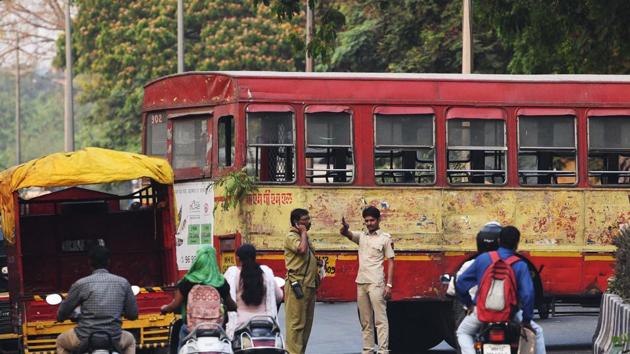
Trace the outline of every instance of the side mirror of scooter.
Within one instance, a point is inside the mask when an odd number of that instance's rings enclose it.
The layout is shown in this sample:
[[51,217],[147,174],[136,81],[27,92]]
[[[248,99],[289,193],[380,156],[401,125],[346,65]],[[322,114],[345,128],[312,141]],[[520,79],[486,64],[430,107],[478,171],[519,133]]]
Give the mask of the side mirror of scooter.
[[61,303],[62,301],[63,300],[61,295],[56,293],[54,294],[50,294],[46,296],[45,300],[47,304],[52,305],[57,305]]
[[442,276],[441,274],[440,280],[442,284],[447,285],[449,284],[452,278],[453,277],[449,274],[443,274]]
[[137,296],[140,292],[140,287],[136,285],[132,285],[131,288],[134,295],[135,296]]
[[275,278],[274,276],[274,279],[278,287],[282,288],[285,284],[285,279],[281,278],[276,276]]

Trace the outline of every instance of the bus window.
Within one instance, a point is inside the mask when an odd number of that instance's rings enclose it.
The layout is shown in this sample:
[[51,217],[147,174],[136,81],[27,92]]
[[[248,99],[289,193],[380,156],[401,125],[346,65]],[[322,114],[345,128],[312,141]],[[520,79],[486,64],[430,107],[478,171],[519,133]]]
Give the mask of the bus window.
[[375,114],[375,176],[377,184],[397,184],[401,183],[412,184],[431,184],[435,181],[434,120],[434,115],[417,115],[405,114],[389,115]]
[[576,147],[575,120],[574,116],[519,116],[518,124],[519,136],[519,154],[518,158],[520,183],[526,185],[540,185],[575,184],[577,180],[576,175]]
[[588,119],[589,145],[589,179],[592,185],[605,185],[630,184],[630,117],[626,116],[613,116],[608,117],[593,117]]
[[145,151],[146,155],[155,156],[166,158],[167,154],[167,120],[164,112],[153,112],[147,114],[146,119],[146,142],[145,140],[146,147]]
[[290,183],[295,180],[294,164],[295,158],[294,127],[294,116],[292,112],[248,112],[247,117],[247,134],[248,138],[247,161],[247,168],[248,174],[256,177],[260,182]]
[[489,119],[457,119],[448,119],[447,130],[447,174],[448,182],[452,184],[504,184],[506,180],[506,153],[507,149],[505,141],[505,125],[503,120]]
[[207,166],[207,155],[209,147],[208,142],[207,124],[208,118],[203,116],[203,118],[183,119],[173,120],[172,164],[174,169],[193,168],[203,168]]
[[335,183],[352,183],[354,168],[352,143],[351,116],[348,112],[318,112],[306,114],[306,178],[308,182],[316,184]]
[[235,133],[233,116],[225,116],[219,118],[218,123],[218,163],[219,167],[223,167],[232,166],[235,149]]

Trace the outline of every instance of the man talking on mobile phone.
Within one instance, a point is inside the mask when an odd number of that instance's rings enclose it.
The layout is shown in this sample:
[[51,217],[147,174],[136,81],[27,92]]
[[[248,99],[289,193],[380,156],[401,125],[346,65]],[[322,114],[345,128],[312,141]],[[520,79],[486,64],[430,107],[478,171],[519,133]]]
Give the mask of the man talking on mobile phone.
[[312,245],[308,237],[308,231],[311,226],[311,220],[307,210],[298,208],[292,211],[290,217],[291,228],[285,238],[284,247],[285,264],[287,271],[285,288],[286,348],[290,354],[301,354],[305,353],[313,322],[316,291],[320,282],[318,264]]
[[[374,353],[374,325],[378,336],[378,354],[388,354],[389,329],[386,308],[386,302],[390,299],[393,286],[394,256],[393,246],[391,235],[380,230],[380,212],[375,206],[369,206],[363,210],[362,214],[367,231],[357,232],[351,231],[343,216],[340,234],[359,245],[358,257],[359,261],[359,268],[356,280],[357,286],[357,302],[363,342],[362,354]],[[387,258],[387,281],[385,282],[383,267],[383,262]]]

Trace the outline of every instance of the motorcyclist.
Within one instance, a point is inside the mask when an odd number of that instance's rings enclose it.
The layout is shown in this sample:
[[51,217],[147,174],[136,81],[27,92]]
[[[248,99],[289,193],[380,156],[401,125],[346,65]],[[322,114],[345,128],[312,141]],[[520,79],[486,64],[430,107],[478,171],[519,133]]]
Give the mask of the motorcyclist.
[[[473,337],[479,330],[482,324],[477,317],[475,308],[476,298],[470,296],[469,290],[478,285],[491,262],[487,252],[478,257],[462,275],[456,280],[456,293],[461,302],[469,307],[468,314],[457,329],[457,338],[462,354],[475,354]],[[518,286],[518,295],[520,310],[514,316],[514,320],[521,322],[523,326],[528,328],[536,333],[536,354],[546,354],[542,328],[532,320],[533,315],[535,292],[528,266],[524,261],[518,261],[512,265]],[[499,255],[503,260],[515,254],[520,238],[520,232],[513,225],[502,228],[499,237]]]
[[[447,290],[447,294],[451,296],[456,296],[455,287],[455,282],[457,278],[467,270],[478,256],[484,253],[498,249],[498,238],[501,231],[501,226],[499,222],[495,221],[492,221],[485,224],[479,232],[478,232],[476,237],[477,253],[463,263],[456,273],[456,276],[452,278]],[[474,298],[477,287],[474,287],[469,290],[470,296]]]
[[134,336],[121,328],[123,315],[128,319],[133,320],[138,318],[138,310],[135,297],[128,281],[124,278],[110,273],[107,269],[110,260],[108,248],[96,244],[89,252],[89,261],[93,271],[91,275],[80,279],[72,285],[65,300],[60,304],[57,317],[58,321],[63,321],[70,318],[76,307],[80,306],[80,314],[77,325],[74,329],[62,333],[57,337],[56,344],[57,353],[64,354],[79,350],[84,346],[90,334],[98,332],[107,332],[123,354],[134,354],[136,345]]

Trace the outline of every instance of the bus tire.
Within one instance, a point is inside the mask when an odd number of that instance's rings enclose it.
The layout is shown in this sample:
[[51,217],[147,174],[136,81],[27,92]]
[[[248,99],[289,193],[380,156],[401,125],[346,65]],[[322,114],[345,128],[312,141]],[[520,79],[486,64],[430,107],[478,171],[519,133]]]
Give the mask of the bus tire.
[[389,346],[391,351],[397,353],[418,353],[423,352],[433,347],[438,344],[444,339],[443,332],[440,327],[440,321],[444,313],[440,314],[435,302],[425,302],[402,301],[388,303],[389,337]]
[[551,307],[551,303],[546,300],[542,302],[537,306],[538,314],[541,319],[548,319],[550,314]]

